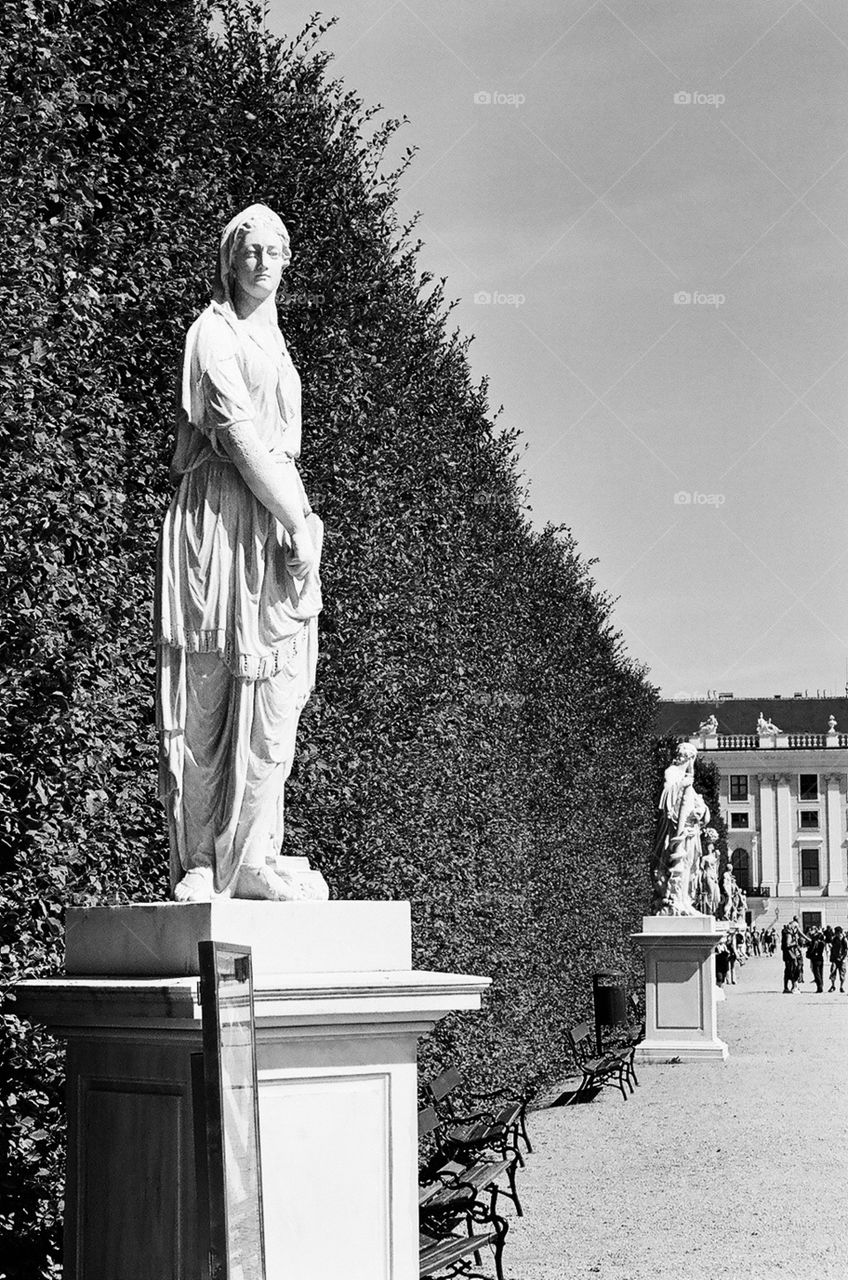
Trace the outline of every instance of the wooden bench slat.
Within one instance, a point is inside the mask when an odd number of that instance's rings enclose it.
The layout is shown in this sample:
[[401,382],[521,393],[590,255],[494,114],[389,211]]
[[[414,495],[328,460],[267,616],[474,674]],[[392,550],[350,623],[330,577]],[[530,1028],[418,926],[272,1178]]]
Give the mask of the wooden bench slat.
[[429,1274],[428,1268],[433,1269],[449,1265],[487,1246],[496,1239],[496,1232],[459,1238],[451,1237],[434,1243],[428,1243],[419,1250],[419,1275],[424,1276]]

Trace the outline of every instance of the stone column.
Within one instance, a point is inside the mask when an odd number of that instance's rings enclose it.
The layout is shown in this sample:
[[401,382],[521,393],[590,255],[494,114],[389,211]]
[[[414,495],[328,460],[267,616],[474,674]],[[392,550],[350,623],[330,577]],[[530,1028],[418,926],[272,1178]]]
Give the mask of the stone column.
[[763,774],[758,777],[760,792],[760,827],[761,841],[760,852],[761,858],[760,883],[768,887],[772,895],[776,895],[778,878],[777,869],[777,838],[775,818],[775,799],[774,786],[776,779],[774,774]]
[[827,896],[844,895],[846,891],[842,844],[843,840],[843,831],[841,801],[841,773],[824,774],[826,786],[827,854]]
[[777,834],[778,868],[777,896],[782,897],[792,897],[796,893],[798,877],[793,866],[793,840],[791,794],[790,792],[791,774],[779,774],[777,778]]

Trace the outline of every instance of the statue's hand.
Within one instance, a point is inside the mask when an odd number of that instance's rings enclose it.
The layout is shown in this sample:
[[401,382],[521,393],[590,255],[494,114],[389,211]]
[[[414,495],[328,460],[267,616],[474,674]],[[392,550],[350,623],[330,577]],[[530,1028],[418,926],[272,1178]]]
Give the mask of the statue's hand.
[[291,550],[287,560],[287,567],[290,573],[297,579],[303,579],[317,567],[317,554],[308,530],[304,526],[290,535]]

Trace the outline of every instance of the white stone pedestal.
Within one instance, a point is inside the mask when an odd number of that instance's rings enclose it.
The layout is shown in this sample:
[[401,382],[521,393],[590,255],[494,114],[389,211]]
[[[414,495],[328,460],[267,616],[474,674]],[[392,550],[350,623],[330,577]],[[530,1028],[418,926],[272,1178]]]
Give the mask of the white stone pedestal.
[[728,1046],[717,1036],[716,993],[714,950],[724,931],[711,915],[693,917],[656,916],[643,918],[643,933],[631,935],[644,949],[646,977],[646,1016],[645,1037],[636,1050],[637,1060],[644,1062],[725,1060],[728,1056]]
[[68,911],[67,925],[68,977],[19,983],[17,1011],[67,1038],[69,1137],[66,1197],[65,1280],[206,1280],[208,1272],[202,1193],[197,1187],[190,1065],[202,1042],[195,945],[206,938],[253,948],[267,1280],[418,1280],[416,1041],[451,1009],[477,1009],[490,979],[412,970],[409,904],[384,902],[255,903],[229,900],[206,904],[166,904]]

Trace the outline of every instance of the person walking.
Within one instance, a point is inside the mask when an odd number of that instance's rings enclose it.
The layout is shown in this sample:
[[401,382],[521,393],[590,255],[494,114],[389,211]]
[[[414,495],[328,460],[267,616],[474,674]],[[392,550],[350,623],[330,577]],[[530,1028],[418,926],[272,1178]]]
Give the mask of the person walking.
[[814,927],[811,931],[807,951],[807,956],[810,962],[817,993],[823,993],[823,983],[825,948],[825,942],[824,935],[820,928]]
[[784,993],[794,993],[798,983],[801,979],[802,957],[802,944],[808,940],[802,935],[796,918],[794,918],[783,927],[781,935],[781,947],[784,964]]
[[737,964],[740,958],[739,952],[738,935],[732,928],[726,936],[729,964],[729,980],[731,984],[736,984],[736,979],[735,974]]
[[834,992],[836,980],[838,975],[840,992],[845,993],[846,961],[848,954],[848,942],[841,926],[836,926],[831,944],[830,955],[830,983],[829,992]]

